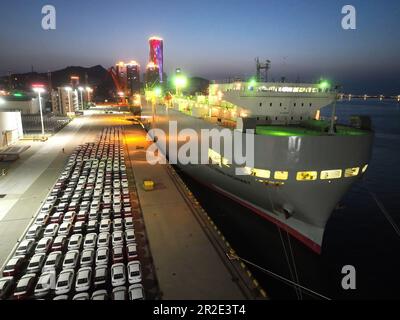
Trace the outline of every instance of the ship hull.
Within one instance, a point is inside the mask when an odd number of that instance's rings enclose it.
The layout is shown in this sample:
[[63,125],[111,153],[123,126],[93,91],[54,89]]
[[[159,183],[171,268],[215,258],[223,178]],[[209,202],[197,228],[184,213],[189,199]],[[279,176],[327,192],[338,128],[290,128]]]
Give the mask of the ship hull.
[[[342,197],[361,175],[331,180],[296,181],[296,171],[316,171],[362,167],[369,162],[372,142],[372,134],[365,135],[343,136],[281,136],[254,135],[255,153],[254,167],[273,171],[278,170],[284,170],[288,172],[288,178],[283,181],[271,179],[261,182],[253,176],[235,175],[235,165],[225,166],[214,164],[177,164],[182,171],[211,188],[240,203],[262,217],[278,225],[315,252],[320,253],[324,229],[327,221],[333,210]],[[183,113],[175,110],[159,106],[154,117],[153,128],[156,127],[166,132],[166,137],[157,136],[159,149],[169,157],[169,121],[177,121],[179,131],[188,127],[200,135],[200,129],[223,129],[218,125]],[[151,108],[143,107],[143,114],[151,115]],[[245,134],[241,134],[245,145]],[[185,143],[180,141],[177,148]]]

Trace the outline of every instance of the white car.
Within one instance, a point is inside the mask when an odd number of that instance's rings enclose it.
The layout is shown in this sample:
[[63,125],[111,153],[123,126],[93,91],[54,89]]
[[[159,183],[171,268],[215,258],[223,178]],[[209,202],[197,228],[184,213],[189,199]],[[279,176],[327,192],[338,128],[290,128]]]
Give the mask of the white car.
[[32,239],[27,239],[22,241],[21,241],[15,253],[15,256],[21,256],[25,257],[30,255],[33,251],[35,247],[35,241]]
[[114,231],[112,235],[112,244],[114,247],[117,246],[123,246],[124,242],[124,233],[120,231]]
[[40,236],[41,233],[43,229],[41,225],[33,224],[28,230],[26,235],[26,239],[30,239],[37,240]]
[[97,238],[97,234],[95,233],[87,233],[84,240],[83,247],[85,249],[90,249],[88,248],[95,249],[96,245]]
[[135,243],[136,241],[135,234],[133,229],[130,229],[125,232],[125,239],[127,244]]
[[79,293],[75,295],[74,296],[72,299],[73,300],[90,300],[90,296],[89,293],[83,292],[81,293]]
[[27,273],[37,273],[41,270],[46,259],[46,254],[44,253],[38,253],[34,255],[33,255],[31,259],[27,268]]
[[97,242],[97,247],[107,247],[109,246],[110,238],[110,234],[106,232],[101,232],[98,237]]
[[67,294],[72,291],[74,280],[75,275],[74,270],[68,269],[66,270],[61,271],[58,277],[55,289],[55,294],[58,295]]
[[113,264],[111,267],[111,283],[113,287],[124,286],[126,282],[126,278],[125,265],[122,263],[116,263],[118,264]]
[[130,284],[140,283],[142,281],[141,266],[140,262],[138,261],[132,261],[127,264],[127,268],[128,280]]
[[107,266],[108,265],[109,257],[109,251],[108,247],[101,247],[97,249],[96,254],[96,266],[103,265]]
[[130,218],[125,218],[124,221],[124,225],[126,230],[129,229],[134,229],[134,225],[133,218],[129,217]]
[[72,227],[72,226],[71,222],[63,222],[60,226],[58,231],[58,235],[62,235],[67,236],[70,234]]
[[48,223],[50,219],[50,215],[48,214],[39,214],[36,219],[35,222],[36,225],[39,225],[44,226],[48,224],[46,223]]
[[81,248],[82,242],[82,238],[83,238],[82,234],[76,234],[72,235],[68,243],[68,250],[79,250]]
[[113,289],[112,294],[112,299],[115,300],[127,300],[127,291],[125,286],[121,286]]
[[57,234],[59,228],[59,224],[57,223],[50,223],[46,228],[43,235],[45,237],[55,237]]
[[59,270],[62,265],[62,256],[63,256],[61,251],[55,251],[53,252],[52,252],[48,255],[45,263],[42,270],[42,274],[49,271],[53,272]]
[[68,251],[65,256],[63,263],[63,269],[75,269],[77,266],[79,259],[79,251],[77,250],[71,250],[73,251]]
[[94,292],[93,293],[91,299],[92,300],[108,300],[108,294],[106,290],[98,290]]
[[48,253],[51,248],[51,246],[53,242],[53,238],[51,237],[43,237],[38,243],[35,249],[35,253]]
[[142,285],[140,284],[132,284],[131,287],[130,285],[128,290],[129,296],[129,300],[144,300],[145,298],[144,290]]
[[106,285],[108,278],[108,269],[107,264],[105,265],[100,265],[96,266],[94,273],[94,286],[97,287],[101,286]]
[[83,267],[78,270],[76,277],[75,290],[78,292],[87,291],[91,288],[92,271],[91,267]]
[[94,249],[86,249],[82,251],[80,262],[80,265],[83,267],[88,266],[86,267],[91,267],[93,264],[95,257],[95,253]]
[[36,298],[40,298],[44,297],[50,293],[50,291],[55,289],[56,279],[56,273],[53,271],[42,272],[34,290],[34,295]]
[[111,220],[109,219],[102,219],[100,223],[99,232],[110,232],[111,224]]
[[43,214],[50,214],[54,206],[52,205],[54,204],[49,203],[45,203],[42,207],[40,213]]
[[76,212],[74,211],[69,211],[65,213],[63,220],[63,222],[69,222],[73,223],[75,220],[76,216]]

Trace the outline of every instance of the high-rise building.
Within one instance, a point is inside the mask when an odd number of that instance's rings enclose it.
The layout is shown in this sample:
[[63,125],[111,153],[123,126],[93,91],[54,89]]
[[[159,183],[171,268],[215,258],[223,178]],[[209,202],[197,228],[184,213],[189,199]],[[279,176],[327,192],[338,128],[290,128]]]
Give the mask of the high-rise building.
[[163,39],[159,37],[150,37],[149,40],[150,51],[149,58],[149,63],[153,63],[157,66],[159,75],[159,81],[163,83]]
[[140,66],[136,61],[132,61],[128,63],[127,62],[126,67],[127,87],[129,95],[140,93]]
[[159,69],[157,65],[152,62],[149,62],[146,67],[146,72],[144,76],[145,78],[145,83],[148,88],[154,87],[154,86],[160,82],[159,71]]
[[70,79],[70,83],[73,89],[75,89],[79,86],[79,82],[80,78],[79,76],[71,76]]

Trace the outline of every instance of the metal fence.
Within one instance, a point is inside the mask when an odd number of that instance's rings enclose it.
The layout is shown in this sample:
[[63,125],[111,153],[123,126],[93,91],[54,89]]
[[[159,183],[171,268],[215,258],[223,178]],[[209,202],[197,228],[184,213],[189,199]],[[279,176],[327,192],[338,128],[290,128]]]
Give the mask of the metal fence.
[[[70,119],[69,117],[50,115],[44,115],[43,118],[44,128],[45,132],[55,133],[61,129],[67,124],[69,123]],[[40,115],[21,115],[22,119],[22,123],[24,135],[25,134],[41,132],[41,122]]]

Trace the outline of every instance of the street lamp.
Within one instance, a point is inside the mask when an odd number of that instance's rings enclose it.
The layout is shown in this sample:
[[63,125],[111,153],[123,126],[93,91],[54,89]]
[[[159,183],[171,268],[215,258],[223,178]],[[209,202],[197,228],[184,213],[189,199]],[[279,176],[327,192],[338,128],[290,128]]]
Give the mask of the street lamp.
[[40,84],[33,84],[32,87],[33,91],[37,93],[38,95],[39,103],[40,113],[41,121],[42,135],[42,139],[44,136],[44,130],[43,115],[42,110],[41,93],[45,93],[44,85]]
[[179,89],[186,87],[187,83],[187,77],[179,73],[176,77],[175,76],[174,82],[176,89],[176,95],[180,95],[180,91]]
[[83,87],[78,87],[79,92],[80,90],[81,102],[81,108],[83,112],[84,107],[83,106],[83,93],[81,93],[85,90],[84,89]]
[[93,89],[89,87],[86,87],[87,97],[88,102],[91,102],[90,94],[93,92]]
[[68,100],[69,112],[71,112],[71,100],[70,93],[72,90],[72,88],[67,86],[68,87],[63,88],[67,91],[68,95]]

